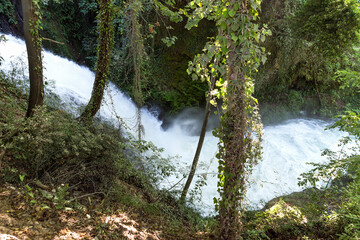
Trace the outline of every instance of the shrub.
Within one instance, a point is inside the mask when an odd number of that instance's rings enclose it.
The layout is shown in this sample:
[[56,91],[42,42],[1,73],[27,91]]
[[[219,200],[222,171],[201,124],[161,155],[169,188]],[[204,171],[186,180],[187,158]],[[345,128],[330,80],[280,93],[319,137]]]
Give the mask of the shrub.
[[1,133],[0,137],[1,145],[4,145],[13,161],[11,164],[22,169],[31,178],[38,178],[47,182],[60,183],[79,184],[83,186],[91,186],[95,190],[108,184],[117,174],[117,170],[116,165],[118,161],[123,161],[122,152],[124,145],[120,140],[121,137],[114,134],[109,134],[110,130],[100,124],[95,125],[90,128],[79,124],[77,121],[70,116],[60,111],[48,111],[47,107],[37,108],[34,117],[26,119],[10,117],[0,123]]
[[330,128],[338,128],[342,131],[348,132],[350,136],[344,137],[340,142],[338,146],[342,148],[337,152],[326,149],[323,154],[329,157],[329,162],[324,164],[312,164],[316,167],[309,172],[301,174],[302,178],[299,184],[304,185],[310,183],[314,186],[319,180],[336,179],[335,183],[338,182],[331,190],[338,195],[338,202],[334,208],[333,206],[333,211],[338,215],[339,221],[337,221],[337,232],[341,239],[359,239],[360,235],[360,194],[360,141],[360,118],[358,114],[354,112],[347,112],[346,115],[338,116],[341,118]]
[[296,206],[291,206],[281,199],[276,203],[272,207],[265,211],[261,211],[255,214],[255,220],[250,222],[251,226],[245,226],[248,228],[245,232],[245,239],[274,239],[272,238],[281,239],[291,239],[295,238],[299,236],[303,233],[303,229],[307,221],[306,217],[303,214]]

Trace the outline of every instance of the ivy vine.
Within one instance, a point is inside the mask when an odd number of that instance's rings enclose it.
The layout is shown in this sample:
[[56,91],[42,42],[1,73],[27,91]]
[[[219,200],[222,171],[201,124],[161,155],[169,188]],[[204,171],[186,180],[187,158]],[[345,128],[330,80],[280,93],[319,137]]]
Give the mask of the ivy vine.
[[[253,168],[261,158],[262,148],[260,144],[262,137],[262,126],[258,112],[257,101],[253,96],[254,86],[254,81],[251,77],[261,63],[266,61],[265,49],[258,44],[265,40],[265,36],[271,34],[265,25],[261,27],[258,23],[261,0],[244,0],[240,1],[230,0],[208,1],[196,0],[189,3],[187,7],[193,13],[188,15],[188,10],[183,11],[189,18],[186,27],[191,28],[197,25],[201,19],[206,18],[215,21],[218,31],[216,38],[205,46],[204,53],[195,57],[194,61],[190,63],[188,71],[194,79],[209,79],[205,73],[209,72],[216,80],[216,88],[209,93],[217,98],[222,100],[221,125],[214,133],[220,140],[218,145],[219,149],[217,156],[219,160],[218,187],[221,199],[214,199],[217,211],[219,211],[219,239],[238,239],[241,230],[240,215],[242,204],[246,191],[246,183]],[[211,103],[215,103],[214,98]]]

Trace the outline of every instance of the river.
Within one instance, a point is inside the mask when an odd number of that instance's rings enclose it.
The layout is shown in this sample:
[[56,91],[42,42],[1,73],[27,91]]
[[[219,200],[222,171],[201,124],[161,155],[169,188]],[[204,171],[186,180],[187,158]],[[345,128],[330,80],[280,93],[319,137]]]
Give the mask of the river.
[[[264,203],[278,196],[301,190],[297,185],[297,179],[302,172],[312,169],[306,162],[322,162],[326,160],[321,154],[322,149],[336,147],[338,139],[342,136],[340,132],[335,130],[323,130],[330,122],[318,119],[301,118],[290,120],[274,125],[264,127],[263,160],[255,169],[250,179],[251,183],[246,194],[246,202],[249,208],[257,209],[263,207]],[[166,130],[162,128],[162,121],[158,120],[156,113],[142,109],[141,114],[145,132],[144,138],[148,141],[152,141],[156,146],[164,148],[164,155],[181,157],[174,160],[179,168],[179,172],[190,166],[197,145],[198,137],[193,131],[197,132],[201,119],[191,114],[181,114],[171,122]],[[89,101],[95,74],[87,68],[47,51],[43,51],[44,72],[45,80],[52,83],[49,87],[60,96],[63,106],[76,115],[80,106],[85,104]],[[202,193],[195,205],[199,209],[206,215],[214,213],[213,198],[218,196],[217,191],[217,161],[215,157],[218,141],[208,130],[200,158],[200,162],[197,176],[205,176],[207,185],[202,188]],[[116,116],[120,116],[128,127],[128,131],[134,133],[136,118],[136,106],[128,96],[117,89],[113,84],[109,84],[104,97],[104,102],[99,114],[103,118],[111,121],[116,125],[118,121]],[[16,73],[21,78],[28,75],[27,71],[26,48],[23,40],[14,37],[6,34],[8,41],[0,43],[0,55],[3,59],[0,69],[8,73],[15,65],[19,69]],[[164,188],[169,188],[180,180],[173,176],[160,184]]]

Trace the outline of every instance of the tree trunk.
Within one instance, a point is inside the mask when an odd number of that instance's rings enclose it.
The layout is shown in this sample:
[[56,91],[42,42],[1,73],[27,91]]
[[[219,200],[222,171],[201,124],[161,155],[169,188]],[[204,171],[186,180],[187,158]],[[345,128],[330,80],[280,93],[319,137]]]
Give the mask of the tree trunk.
[[41,47],[41,39],[39,35],[39,20],[40,22],[39,11],[40,11],[38,5],[31,0],[22,0],[22,7],[24,23],[23,24],[24,30],[24,34],[26,45],[28,57],[29,70],[30,86],[30,92],[26,117],[31,117],[34,112],[34,108],[43,104],[44,95],[43,72],[42,64]]
[[[228,240],[239,239],[239,235],[242,225],[241,226],[240,216],[241,200],[243,199],[245,184],[245,165],[247,158],[247,152],[248,138],[245,108],[245,77],[236,66],[230,66],[229,74],[230,76],[228,84],[228,109],[223,119],[224,134],[222,139],[225,151],[223,159],[224,159],[224,166],[223,170],[224,180],[222,199],[219,205],[219,235],[220,239]],[[231,61],[231,53],[229,58]]]
[[98,56],[96,70],[95,79],[91,96],[90,100],[80,117],[81,120],[86,121],[91,120],[100,108],[103,97],[105,86],[106,88],[110,59],[110,55],[113,38],[112,13],[112,0],[100,0],[100,10],[99,33]]
[[180,204],[184,204],[185,202],[186,196],[196,171],[197,166],[201,151],[205,137],[208,120],[210,113],[210,97],[208,97],[207,100],[205,110],[205,114],[199,139],[195,155],[193,160],[192,167],[185,185],[180,198]]

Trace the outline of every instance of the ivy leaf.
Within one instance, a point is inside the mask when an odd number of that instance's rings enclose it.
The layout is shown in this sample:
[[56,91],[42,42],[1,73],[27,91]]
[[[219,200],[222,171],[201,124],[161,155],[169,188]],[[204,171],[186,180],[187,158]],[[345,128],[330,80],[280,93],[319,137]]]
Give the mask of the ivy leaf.
[[227,8],[224,8],[222,11],[222,16],[225,18],[229,17],[228,16],[228,12]]
[[233,34],[232,33],[231,39],[236,43],[238,39],[238,37]]
[[260,38],[261,42],[264,42],[265,40],[265,36],[263,35],[262,34]]
[[239,29],[239,25],[236,21],[235,23],[231,25],[231,30],[235,32],[236,31]]
[[229,15],[230,17],[234,17],[236,13],[236,10],[232,9],[231,11],[230,9]]
[[221,25],[222,30],[226,30],[227,29],[227,25],[224,21]]

